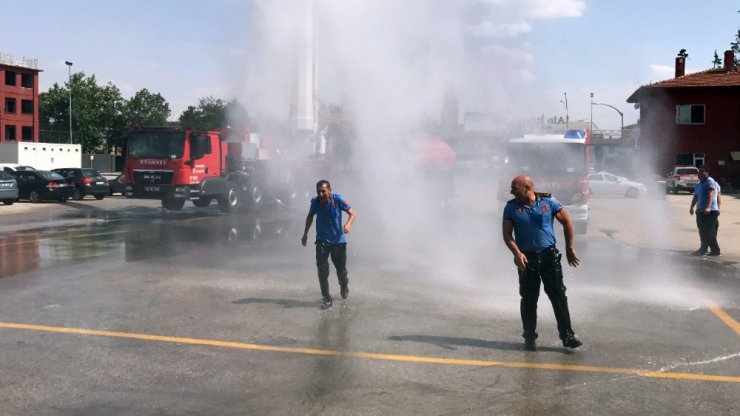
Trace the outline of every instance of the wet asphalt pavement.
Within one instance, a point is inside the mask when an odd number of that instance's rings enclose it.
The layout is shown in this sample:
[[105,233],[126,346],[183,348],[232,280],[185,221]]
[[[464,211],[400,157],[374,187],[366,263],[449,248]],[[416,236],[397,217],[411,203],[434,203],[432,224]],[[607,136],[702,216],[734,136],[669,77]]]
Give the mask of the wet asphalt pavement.
[[[740,318],[740,278],[733,258],[696,259],[672,250],[642,250],[596,230],[576,240],[583,265],[576,270],[564,265],[574,329],[585,345],[575,351],[561,348],[551,308],[544,292],[540,299],[538,352],[522,352],[515,268],[500,239],[500,210],[484,207],[458,215],[440,214],[440,226],[421,236],[414,249],[397,250],[391,233],[373,222],[371,213],[355,204],[359,214],[349,244],[350,297],[341,301],[333,269],[330,280],[336,306],[321,312],[312,248],[300,246],[305,211],[272,206],[257,214],[222,215],[214,205],[204,211],[190,206],[178,213],[164,211],[151,201],[136,203],[117,198],[76,202],[80,208],[0,216],[0,415],[234,415],[537,414],[657,414],[740,415],[740,334],[735,326]],[[594,200],[593,212],[605,203],[629,214],[640,200]]]

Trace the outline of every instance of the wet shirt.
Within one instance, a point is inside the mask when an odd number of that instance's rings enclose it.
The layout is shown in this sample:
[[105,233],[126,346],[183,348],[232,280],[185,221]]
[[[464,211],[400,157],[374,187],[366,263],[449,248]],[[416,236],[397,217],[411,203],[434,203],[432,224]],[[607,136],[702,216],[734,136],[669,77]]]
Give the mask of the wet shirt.
[[531,207],[527,204],[520,203],[513,199],[507,202],[504,210],[503,219],[513,221],[515,241],[520,250],[524,252],[543,250],[555,244],[556,242],[553,226],[553,222],[556,214],[562,209],[562,205],[554,198],[538,194],[534,203]]
[[[697,198],[697,208],[700,210],[704,210],[709,206],[711,211],[718,211],[718,202],[717,200],[719,192],[719,186],[713,178],[708,177],[703,181],[696,183],[694,193]],[[709,191],[714,190],[712,201],[709,201]]]
[[347,241],[343,230],[342,219],[342,211],[348,212],[351,207],[346,202],[344,198],[341,194],[333,193],[327,202],[327,206],[322,206],[317,196],[311,199],[309,215],[316,215],[316,241],[326,242],[333,244],[345,244]]

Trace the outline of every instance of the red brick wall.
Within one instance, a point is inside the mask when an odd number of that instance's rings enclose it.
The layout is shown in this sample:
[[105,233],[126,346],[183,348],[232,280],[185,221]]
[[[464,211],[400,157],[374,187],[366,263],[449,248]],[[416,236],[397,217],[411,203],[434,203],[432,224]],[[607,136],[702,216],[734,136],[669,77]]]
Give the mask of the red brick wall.
[[[5,125],[16,125],[16,140],[20,141],[22,138],[23,127],[32,127],[32,140],[38,143],[39,137],[38,73],[39,74],[38,70],[21,67],[0,65],[0,141],[6,141],[5,132]],[[16,113],[10,114],[5,112],[5,98],[14,98],[16,101]],[[5,71],[11,71],[16,73],[16,86],[5,85]],[[22,100],[31,100],[33,104],[33,114],[22,114]],[[33,88],[27,88],[22,86],[22,74],[30,74],[33,78]]]

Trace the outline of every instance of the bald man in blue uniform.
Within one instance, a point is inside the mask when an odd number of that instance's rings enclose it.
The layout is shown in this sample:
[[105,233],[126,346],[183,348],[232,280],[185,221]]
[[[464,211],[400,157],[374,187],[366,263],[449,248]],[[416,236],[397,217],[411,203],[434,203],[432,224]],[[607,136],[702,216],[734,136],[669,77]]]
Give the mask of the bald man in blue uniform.
[[523,327],[524,349],[531,351],[536,350],[537,305],[541,283],[553,306],[560,338],[564,346],[570,348],[577,348],[583,344],[575,335],[571,327],[570,315],[563,280],[561,261],[562,256],[556,247],[556,241],[553,225],[554,218],[563,225],[566,242],[566,255],[568,263],[573,267],[577,267],[580,261],[573,247],[574,227],[564,207],[549,194],[535,192],[533,181],[527,175],[515,177],[511,184],[511,193],[515,198],[508,201],[504,210],[502,227],[504,242],[513,254],[519,277],[520,310]]

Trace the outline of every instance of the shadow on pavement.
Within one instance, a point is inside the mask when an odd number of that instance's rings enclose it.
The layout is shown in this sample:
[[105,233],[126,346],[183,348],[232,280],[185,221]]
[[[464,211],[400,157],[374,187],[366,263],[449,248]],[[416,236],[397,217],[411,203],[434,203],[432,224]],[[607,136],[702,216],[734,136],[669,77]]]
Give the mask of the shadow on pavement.
[[245,298],[231,302],[234,304],[276,304],[284,307],[285,308],[317,308],[319,303],[318,301],[303,301],[287,299],[273,299],[251,298]]
[[[523,343],[515,343],[499,341],[489,341],[471,338],[448,337],[440,336],[408,335],[402,336],[391,336],[387,339],[394,341],[406,341],[428,343],[443,348],[455,351],[457,346],[461,346],[485,348],[509,351],[516,351],[523,350]],[[547,347],[538,345],[537,351],[552,352],[559,352],[568,354],[572,354],[571,350],[564,348]]]

